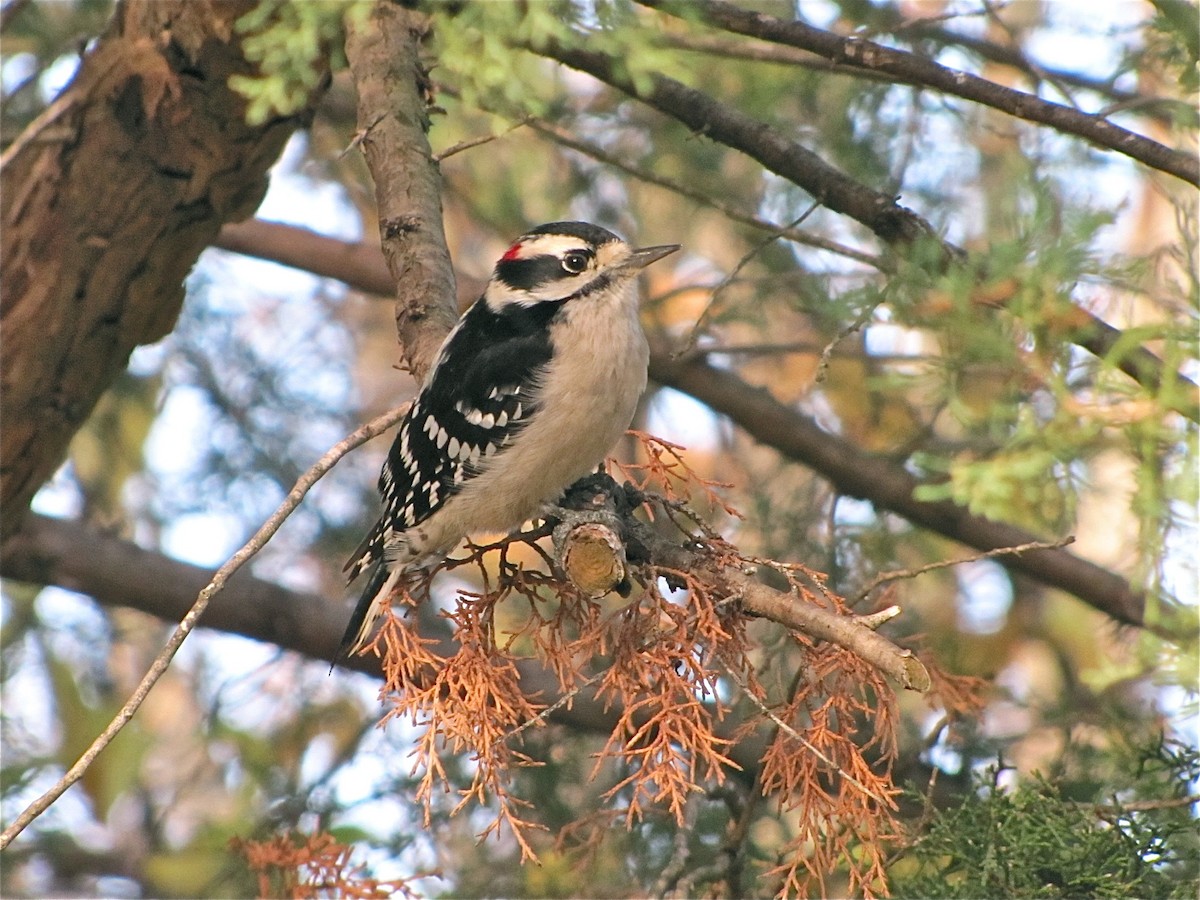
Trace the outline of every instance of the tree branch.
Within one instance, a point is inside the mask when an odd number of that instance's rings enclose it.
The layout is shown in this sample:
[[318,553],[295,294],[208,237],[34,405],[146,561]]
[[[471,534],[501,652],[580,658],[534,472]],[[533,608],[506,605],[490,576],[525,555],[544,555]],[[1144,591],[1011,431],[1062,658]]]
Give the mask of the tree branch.
[[238,223],[229,223],[222,228],[211,245],[221,249],[274,262],[346,283],[356,290],[381,296],[393,296],[397,288],[379,246],[368,243],[353,243],[327,237],[305,228],[255,218]]
[[[919,526],[985,552],[1034,542],[1040,539],[1021,528],[970,514],[966,509],[950,501],[931,502],[914,499],[914,491],[921,483],[902,466],[867,454],[849,442],[822,430],[813,420],[778,402],[765,390],[751,386],[727,370],[714,368],[699,360],[673,360],[659,352],[651,358],[650,375],[655,381],[690,395],[730,418],[757,440],[810,467],[832,483],[839,492],[871,501],[877,509],[893,511]],[[1144,625],[1144,597],[1134,591],[1124,578],[1061,549],[1034,550],[1000,560],[1006,567],[1072,594],[1123,624]]]
[[[922,240],[940,249],[942,266],[963,258],[962,250],[940,239],[926,220],[898,203],[892,197],[854,180],[772,127],[675,80],[657,74],[651,77],[649,90],[642,90],[625,72],[624,63],[599,52],[552,43],[528,49],[586,73],[673,118],[693,129],[760,162],[763,166],[799,186],[828,208],[853,218],[889,245],[906,246]],[[1066,338],[1112,364],[1151,391],[1159,391],[1169,380],[1172,390],[1163,397],[1163,403],[1191,420],[1200,422],[1200,386],[1175,371],[1165,371],[1162,361],[1144,347],[1123,341],[1123,333],[1084,308],[1075,306],[1081,323]]]
[[579,140],[566,129],[544,120],[530,117],[525,121],[535,132],[548,138],[557,144],[566,147],[645,182],[658,186],[705,206],[717,210],[730,220],[772,233],[799,244],[829,251],[885,271],[891,268],[888,261],[808,231],[768,221],[758,216],[747,213],[717,198],[709,196],[683,183],[637,167],[591,143]]
[[[425,28],[415,12],[380,1],[373,9],[371,28],[357,29],[354,15],[347,15],[347,50],[359,88],[360,122],[369,122],[359,134],[377,179],[383,241],[392,273],[398,284],[398,327],[410,369],[420,378],[431,362],[438,345],[454,318],[453,276],[442,230],[439,188],[423,129],[428,128],[421,85],[424,74],[417,60],[417,43]],[[65,775],[18,816],[0,837],[1,850],[84,774],[95,758],[134,715],[208,605],[232,574],[264,546],[312,486],[344,453],[398,421],[401,409],[375,419],[336,446],[302,476],[281,506],[245,546],[226,563],[200,593],[126,704]],[[133,72],[128,81],[142,96],[131,95],[130,116],[154,116],[165,97],[181,93],[179,76],[151,56],[151,74]],[[145,20],[158,27],[154,37],[163,39],[162,28],[176,26],[176,43],[195,42],[202,48],[209,44],[214,22],[202,19],[200,35],[183,30],[191,11],[202,7],[153,4]],[[126,329],[131,339],[118,361],[123,366],[134,343],[169,331],[178,308],[178,299],[170,316],[148,328],[144,321]],[[230,3],[221,8],[225,35],[236,32],[232,21],[249,7],[244,3]],[[96,397],[109,381],[97,379],[85,360],[74,359],[72,368],[96,383]],[[28,191],[17,204],[8,203],[8,191],[3,217],[20,216]],[[26,253],[22,275],[29,286],[34,252],[21,246]],[[244,213],[247,200],[258,206],[261,189],[232,208]],[[146,49],[136,44],[119,50],[134,59]],[[114,128],[134,131],[118,109]],[[110,210],[85,191],[86,201],[107,214]],[[3,168],[10,178],[17,167],[18,153]],[[239,141],[228,134],[231,124],[227,121],[221,137],[233,145]],[[131,277],[113,284],[122,293],[135,278]],[[145,4],[132,0],[122,10],[143,10]],[[176,166],[189,157],[185,154],[162,163]],[[204,242],[212,239],[217,226],[214,218]],[[37,322],[44,311],[36,308],[28,321]],[[261,180],[262,171],[251,165],[248,172]],[[20,382],[37,382],[25,371]],[[149,88],[145,78],[157,78]],[[188,51],[186,43],[175,50]]]
[[[656,577],[655,570],[691,573],[711,596],[725,600],[734,599],[745,612],[777,623],[805,635],[846,649],[888,676],[907,690],[928,692],[931,676],[910,650],[902,648],[875,632],[880,625],[900,612],[897,607],[885,615],[856,616],[841,613],[807,602],[794,591],[778,590],[757,579],[754,567],[714,558],[698,548],[690,533],[668,529],[664,531],[638,520],[626,491],[607,475],[596,475],[576,483],[567,493],[554,528],[555,560],[571,581],[587,595],[599,595],[618,587],[618,583],[625,580],[627,554],[636,555],[651,567],[650,579]],[[572,552],[586,558],[572,563]]]
[[[1116,88],[1112,81],[1089,77],[1066,69],[1035,64],[1016,47],[1005,46],[986,39],[960,33],[932,23],[912,22],[900,26],[905,30],[945,46],[957,46],[990,62],[1015,68],[1037,82],[1048,81],[1058,87],[1064,85],[1096,93],[1108,99],[1121,108],[1137,108],[1139,113],[1169,125],[1174,121],[1168,111],[1153,107],[1184,106],[1183,101],[1167,97],[1158,97]],[[877,8],[885,15],[893,12],[895,8]]]
[[360,428],[332,448],[299,479],[276,511],[258,530],[212,577],[200,591],[168,641],[123,707],[71,768],[48,790],[31,803],[0,836],[0,850],[5,849],[14,838],[47,809],[71,786],[80,780],[92,763],[135,714],[150,691],[168,667],[175,654],[205,611],[213,597],[222,591],[229,578],[263,548],[312,487],[347,452],[394,425],[407,409],[402,407],[383,414]]
[[776,129],[675,80],[657,73],[649,78],[647,90],[642,90],[627,73],[623,62],[605,54],[552,41],[543,46],[527,46],[531,51],[586,73],[677,120],[699,134],[744,153],[769,170],[796,184],[825,206],[858,221],[887,244],[905,246],[926,240],[942,250],[948,260],[962,253],[941,241],[928,221],[897,203],[893,196],[875,190],[851,178],[803,146],[788,139]]
[[[210,570],[184,563],[76,522],[31,514],[0,557],[0,577],[31,583],[54,585],[90,596],[102,606],[132,608],[167,621],[177,621],[185,615],[198,594],[213,577]],[[335,656],[345,625],[346,607],[321,595],[289,590],[241,570],[230,576],[221,592],[213,595],[199,625],[261,641],[324,663]],[[579,691],[546,717],[563,726],[605,735],[610,734],[622,711],[596,699],[593,691]],[[552,705],[558,701],[558,679],[535,660],[518,660],[522,692]],[[732,749],[732,757],[751,779],[761,757],[761,738],[751,738]],[[340,663],[339,667],[381,678],[380,660],[372,656],[356,656]],[[743,723],[732,716],[720,723],[720,734],[731,738]],[[443,634],[433,650],[448,658],[458,646]]]
[[1051,127],[1061,132],[1082,137],[1102,147],[1127,156],[1200,187],[1200,163],[1194,154],[1178,151],[1096,116],[944,66],[918,54],[894,49],[857,37],[845,37],[796,21],[788,21],[743,9],[724,0],[710,0],[702,5],[681,5],[674,0],[638,0],[642,5],[684,17],[697,13],[707,23],[724,30],[813,52],[831,61],[891,75],[1005,112],[1015,117]]
[[[898,34],[902,31],[941,45],[959,47],[988,61],[1013,68],[1037,82],[1046,81],[1060,89],[1064,85],[1096,93],[1112,101],[1115,106],[1124,109],[1136,108],[1139,114],[1169,125],[1173,120],[1164,107],[1184,105],[1182,101],[1173,98],[1153,96],[1116,88],[1112,81],[1088,77],[1069,70],[1035,64],[1018,49],[923,22],[907,21],[892,7],[876,7],[872,16],[895,16],[891,33]],[[677,49],[737,59],[791,66],[863,79],[917,85],[924,84],[911,78],[835,62],[811,52],[790,46],[763,42],[750,43],[740,40],[701,34],[663,33],[659,39],[663,45]]]

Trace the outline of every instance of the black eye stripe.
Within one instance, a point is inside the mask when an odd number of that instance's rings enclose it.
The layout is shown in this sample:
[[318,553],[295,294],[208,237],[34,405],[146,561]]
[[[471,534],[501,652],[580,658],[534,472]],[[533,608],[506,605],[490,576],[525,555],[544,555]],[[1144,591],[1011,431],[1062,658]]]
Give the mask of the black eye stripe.
[[[540,286],[562,279],[568,274],[577,274],[586,268],[587,261],[592,255],[589,251],[581,249],[570,251],[561,258],[551,255],[541,255],[529,258],[502,260],[498,262],[495,268],[495,275],[513,289],[528,291]],[[579,256],[583,258],[583,264],[579,269],[568,268],[567,257]]]
[[496,276],[511,288],[528,291],[536,287],[561,278],[562,272],[560,261],[554,256],[545,255],[523,259],[503,260],[496,264]]

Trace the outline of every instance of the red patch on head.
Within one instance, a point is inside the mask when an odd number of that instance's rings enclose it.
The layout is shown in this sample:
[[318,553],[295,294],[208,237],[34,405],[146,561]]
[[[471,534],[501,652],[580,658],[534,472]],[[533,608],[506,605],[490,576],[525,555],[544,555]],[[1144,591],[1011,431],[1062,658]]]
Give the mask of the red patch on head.
[[500,261],[510,261],[520,258],[523,247],[522,242],[517,242],[510,247],[502,256]]

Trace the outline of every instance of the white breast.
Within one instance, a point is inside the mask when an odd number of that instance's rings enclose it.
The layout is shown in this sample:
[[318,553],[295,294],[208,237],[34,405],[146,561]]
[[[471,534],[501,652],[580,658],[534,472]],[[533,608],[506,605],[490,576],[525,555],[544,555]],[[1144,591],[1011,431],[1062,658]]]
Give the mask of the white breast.
[[556,500],[570,484],[594,470],[628,427],[647,381],[648,346],[637,317],[637,286],[631,274],[623,283],[568,303],[550,331],[555,353],[543,379],[538,411],[516,441],[440,509],[436,515],[408,533],[414,553],[443,555],[471,531],[508,532],[538,514],[543,505]]

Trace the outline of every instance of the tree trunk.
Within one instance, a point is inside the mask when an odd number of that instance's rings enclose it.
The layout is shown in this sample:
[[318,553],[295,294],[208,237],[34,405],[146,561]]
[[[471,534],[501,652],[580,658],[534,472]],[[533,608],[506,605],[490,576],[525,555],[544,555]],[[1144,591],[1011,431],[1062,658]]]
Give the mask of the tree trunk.
[[255,4],[247,0],[127,0],[119,5],[107,32],[83,58],[77,75],[56,101],[5,151],[0,182],[0,275],[4,288],[0,315],[5,347],[0,368],[0,502],[4,510],[0,539],[16,532],[33,496],[63,460],[70,440],[137,345],[157,341],[171,331],[182,305],[184,277],[224,222],[245,218],[256,209],[267,187],[267,172],[290,134],[307,120],[318,91],[300,113],[252,127],[244,122],[245,100],[229,88],[229,76],[257,74],[246,58],[234,22]]

